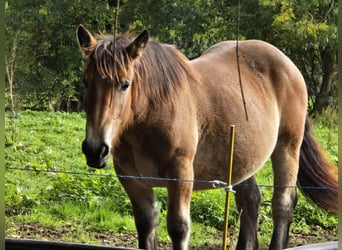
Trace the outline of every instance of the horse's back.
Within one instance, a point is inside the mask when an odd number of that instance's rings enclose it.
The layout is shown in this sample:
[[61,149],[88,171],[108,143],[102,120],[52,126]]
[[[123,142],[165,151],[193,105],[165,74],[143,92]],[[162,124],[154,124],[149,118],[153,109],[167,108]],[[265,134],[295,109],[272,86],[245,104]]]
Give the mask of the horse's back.
[[[306,103],[307,97],[306,88],[304,80],[300,72],[293,62],[281,51],[274,46],[264,41],[258,40],[246,40],[244,41],[226,41],[218,43],[208,49],[198,58],[192,61],[195,64],[204,65],[208,65],[212,64],[216,69],[221,69],[237,75],[237,59],[239,60],[239,67],[246,73],[250,72],[260,79],[270,79],[269,83],[274,88],[274,92],[277,96],[277,100],[281,105],[282,96],[278,94],[292,90],[296,92],[296,95],[303,95],[302,98]],[[284,78],[289,78],[286,84],[283,83]],[[238,58],[237,58],[237,45],[239,49]],[[253,84],[252,82],[248,82],[245,84]]]
[[[279,114],[283,115],[291,109],[293,109],[304,110],[304,118],[306,113],[307,99],[307,92],[305,82],[300,72],[293,62],[282,52],[274,46],[266,42],[259,40],[247,40],[238,42],[239,51],[237,56],[237,45],[236,41],[225,41],[214,45],[207,50],[198,58],[192,61],[192,64],[198,69],[202,79],[202,83],[211,89],[218,85],[225,85],[229,86],[229,90],[224,94],[241,97],[241,88],[246,88],[246,98],[252,100],[256,98],[263,107],[271,106],[271,110],[276,107]],[[239,66],[236,62],[239,61]]]

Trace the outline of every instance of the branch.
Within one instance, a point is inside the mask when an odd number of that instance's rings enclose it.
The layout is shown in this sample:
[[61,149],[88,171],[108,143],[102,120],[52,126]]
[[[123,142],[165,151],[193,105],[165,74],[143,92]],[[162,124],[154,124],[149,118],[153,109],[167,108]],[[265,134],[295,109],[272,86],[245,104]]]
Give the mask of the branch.
[[17,64],[16,61],[17,51],[18,37],[19,39],[20,29],[15,35],[13,39],[11,52],[9,57],[5,57],[6,73],[10,84],[14,83],[13,82],[13,79]]

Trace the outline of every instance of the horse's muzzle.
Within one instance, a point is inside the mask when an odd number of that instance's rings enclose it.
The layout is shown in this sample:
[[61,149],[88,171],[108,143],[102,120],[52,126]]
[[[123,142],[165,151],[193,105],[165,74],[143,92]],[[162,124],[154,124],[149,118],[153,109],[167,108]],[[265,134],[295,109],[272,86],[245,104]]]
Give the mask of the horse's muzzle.
[[94,168],[100,169],[105,167],[109,158],[110,152],[109,147],[106,143],[102,143],[97,147],[95,147],[91,145],[90,146],[86,139],[82,143],[82,151],[85,155],[87,160],[87,165]]

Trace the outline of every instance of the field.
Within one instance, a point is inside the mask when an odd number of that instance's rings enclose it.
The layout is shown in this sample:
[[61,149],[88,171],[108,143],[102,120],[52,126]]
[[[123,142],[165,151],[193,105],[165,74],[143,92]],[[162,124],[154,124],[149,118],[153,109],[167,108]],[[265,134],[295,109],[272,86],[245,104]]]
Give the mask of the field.
[[[85,117],[83,113],[77,114],[23,111],[12,118],[8,113],[5,120],[6,130],[5,160],[6,166],[5,201],[6,205],[6,237],[12,237],[32,239],[39,239],[132,247],[137,247],[137,237],[128,198],[116,178],[112,164],[103,170],[94,170],[87,167],[80,147],[84,136]],[[220,249],[223,224],[225,193],[221,189],[194,193],[191,206],[192,228],[191,249]],[[337,240],[337,216],[326,213],[311,204],[300,195],[290,232],[290,246]],[[272,230],[271,205],[272,185],[272,174],[269,162],[258,175],[258,183],[266,186],[259,187],[263,196],[260,219],[259,240],[262,249],[266,249],[270,239]],[[329,111],[313,121],[314,133],[333,162],[337,164],[337,118],[334,112]],[[157,205],[160,212],[158,234],[161,249],[169,249],[170,243],[166,230],[166,190],[156,188]],[[232,198],[230,211],[229,230],[230,246],[236,245],[238,234],[238,215]]]

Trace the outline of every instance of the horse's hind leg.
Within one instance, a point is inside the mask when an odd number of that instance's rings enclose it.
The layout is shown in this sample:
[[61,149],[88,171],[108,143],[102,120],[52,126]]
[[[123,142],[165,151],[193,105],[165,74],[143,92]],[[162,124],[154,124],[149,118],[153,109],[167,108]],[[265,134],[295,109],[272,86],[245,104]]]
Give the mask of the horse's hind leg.
[[241,213],[240,220],[240,229],[238,242],[236,250],[251,250],[258,249],[257,229],[258,225],[258,218],[260,205],[261,201],[261,197],[256,181],[255,176],[253,176],[248,179],[240,184],[234,187],[235,191],[236,191],[235,198],[238,211]]
[[299,152],[300,142],[296,136],[291,136],[289,133],[280,137],[271,158],[274,175],[274,192],[272,200],[272,214],[274,223],[274,227],[270,247],[271,250],[283,249],[287,247],[289,239],[289,228],[291,223],[294,210],[297,202],[296,183],[299,164]]
[[144,188],[137,184],[134,184],[134,180],[120,180],[124,187],[130,199],[132,205],[135,223],[138,233],[139,249],[157,250],[157,240],[155,230],[157,224],[156,220],[157,216],[157,212],[154,206],[155,202],[155,198],[154,193],[152,188]]

